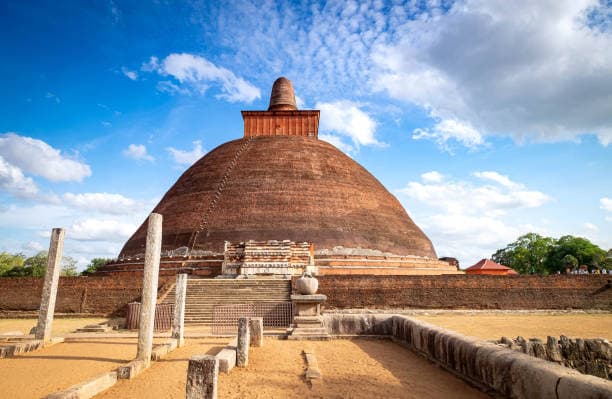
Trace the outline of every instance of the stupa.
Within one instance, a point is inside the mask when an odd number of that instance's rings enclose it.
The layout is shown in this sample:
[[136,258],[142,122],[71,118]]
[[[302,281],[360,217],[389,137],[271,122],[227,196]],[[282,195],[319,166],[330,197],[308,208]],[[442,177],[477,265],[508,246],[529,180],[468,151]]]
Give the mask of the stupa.
[[[269,108],[265,111],[242,111],[244,134],[242,138],[225,143],[212,150],[187,169],[152,211],[164,215],[161,273],[172,274],[181,271],[203,276],[214,276],[220,274],[226,242],[281,240],[312,244],[315,252],[314,260],[320,274],[427,274],[458,273],[456,267],[438,259],[431,241],[411,219],[399,202],[372,174],[348,156],[329,143],[318,139],[319,110],[297,110],[292,82],[282,76],[275,81],[271,92]],[[117,260],[101,269],[102,273],[138,272],[142,268],[146,231],[146,220],[125,244]]]

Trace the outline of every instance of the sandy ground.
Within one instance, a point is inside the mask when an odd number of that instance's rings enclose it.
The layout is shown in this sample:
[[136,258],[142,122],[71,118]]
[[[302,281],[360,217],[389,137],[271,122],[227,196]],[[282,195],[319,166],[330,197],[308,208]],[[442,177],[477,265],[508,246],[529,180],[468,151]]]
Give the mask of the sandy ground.
[[[219,397],[228,398],[429,398],[485,398],[489,397],[469,386],[462,381],[402,347],[387,340],[336,340],[324,342],[266,340],[264,347],[251,349],[248,369],[234,369],[230,375],[220,377]],[[314,351],[323,379],[310,387],[303,378],[305,363],[301,354],[304,349]]]
[[0,397],[13,399],[30,398],[39,398],[51,393],[62,390],[103,373],[116,369],[120,364],[130,360],[136,355],[136,339],[113,339],[97,340],[93,339],[85,342],[65,343],[57,344],[40,350],[9,358],[0,359]]
[[220,339],[211,338],[198,340],[186,340],[185,346],[175,350],[160,361],[152,363],[151,367],[132,380],[122,380],[96,397],[96,399],[104,398],[108,399],[117,398],[145,398],[149,399],[160,398],[184,398],[188,360],[191,355],[198,354],[209,354],[214,355],[230,341],[226,338]]
[[[110,320],[105,318],[72,318],[68,319],[60,318],[56,318],[53,322],[53,336],[64,336],[65,334],[73,332],[77,329],[90,324],[97,324]],[[16,331],[20,331],[25,334],[28,334],[31,328],[36,326],[37,322],[37,319],[0,319],[0,333]]]
[[549,335],[558,337],[562,334],[569,337],[592,338],[600,338],[612,339],[612,314],[573,314],[446,314],[427,316],[418,315],[413,317],[468,335],[486,339],[499,339],[503,336],[514,338],[519,335],[525,338],[537,337],[545,339]]
[[[289,341],[268,338],[261,348],[251,348],[248,369],[234,368],[229,375],[223,374],[219,375],[219,398],[366,398],[378,397],[399,398],[486,398],[487,396],[407,350],[387,340],[337,340],[325,342]],[[216,353],[220,342],[201,340],[193,342],[174,352],[167,358],[154,364],[151,368],[131,381],[122,381],[95,398],[184,398],[187,364],[190,354]],[[310,387],[303,377],[305,366],[302,352],[305,348],[315,352],[324,379]]]

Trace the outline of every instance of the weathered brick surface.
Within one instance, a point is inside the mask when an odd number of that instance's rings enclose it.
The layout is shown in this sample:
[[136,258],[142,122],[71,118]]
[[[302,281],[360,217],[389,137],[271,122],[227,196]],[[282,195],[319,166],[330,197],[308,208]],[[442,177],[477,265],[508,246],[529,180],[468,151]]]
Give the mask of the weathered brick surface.
[[[316,250],[336,247],[375,249],[400,255],[426,256],[435,259],[436,255],[429,239],[413,222],[395,197],[368,171],[330,144],[315,138],[294,136],[264,136],[231,141],[214,149],[188,169],[169,190],[153,211],[164,215],[162,251],[172,250],[182,246],[191,247],[195,238],[194,249],[222,253],[225,241],[240,242],[252,239],[261,240],[287,239],[297,242],[312,242]],[[142,225],[121,250],[121,257],[143,253],[147,225]],[[195,237],[196,230],[201,232]]]
[[325,307],[342,309],[361,308],[397,308],[488,309],[612,309],[612,277],[592,275],[580,276],[570,275],[540,276],[479,276],[457,275],[435,276],[383,276],[346,275],[342,276],[320,276],[318,292],[328,297]]
[[[59,283],[55,313],[83,313],[124,315],[127,303],[140,300],[142,285],[142,277],[132,277],[122,276],[122,278],[98,277],[61,277]],[[43,278],[0,278],[0,310],[23,311],[37,310],[40,305],[40,300]],[[166,290],[172,282],[172,278],[160,278],[159,283],[160,292]]]

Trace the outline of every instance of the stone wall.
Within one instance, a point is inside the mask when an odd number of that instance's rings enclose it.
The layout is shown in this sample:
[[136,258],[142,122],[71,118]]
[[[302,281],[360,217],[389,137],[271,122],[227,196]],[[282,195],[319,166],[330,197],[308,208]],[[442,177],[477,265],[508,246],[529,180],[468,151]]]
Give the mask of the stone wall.
[[339,275],[319,277],[319,293],[327,295],[328,299],[325,305],[327,309],[357,309],[361,308],[378,309],[552,309],[597,309],[612,310],[612,277],[599,275],[503,276],[479,276],[457,275],[427,276],[391,276]]
[[537,338],[531,338],[527,340],[520,336],[514,339],[503,337],[496,343],[526,354],[575,369],[582,373],[596,376],[602,378],[612,380],[612,346],[608,340],[602,338],[590,339],[582,339],[580,338],[572,339],[562,335],[559,339],[548,335],[546,343]]
[[[55,312],[60,313],[90,314],[103,315],[124,315],[127,303],[140,300],[142,285],[142,277],[136,278],[125,277],[121,278],[99,277],[60,277]],[[0,312],[13,311],[37,311],[39,307],[43,278],[0,278]],[[175,278],[163,278],[159,279],[159,293],[169,290]]]

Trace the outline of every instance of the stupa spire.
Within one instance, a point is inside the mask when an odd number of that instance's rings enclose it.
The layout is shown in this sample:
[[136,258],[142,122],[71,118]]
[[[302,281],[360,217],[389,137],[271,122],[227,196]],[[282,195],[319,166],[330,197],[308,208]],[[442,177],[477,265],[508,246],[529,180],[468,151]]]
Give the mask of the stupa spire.
[[291,81],[284,77],[280,77],[273,83],[268,111],[275,111],[284,110],[295,111],[297,109],[294,91]]

